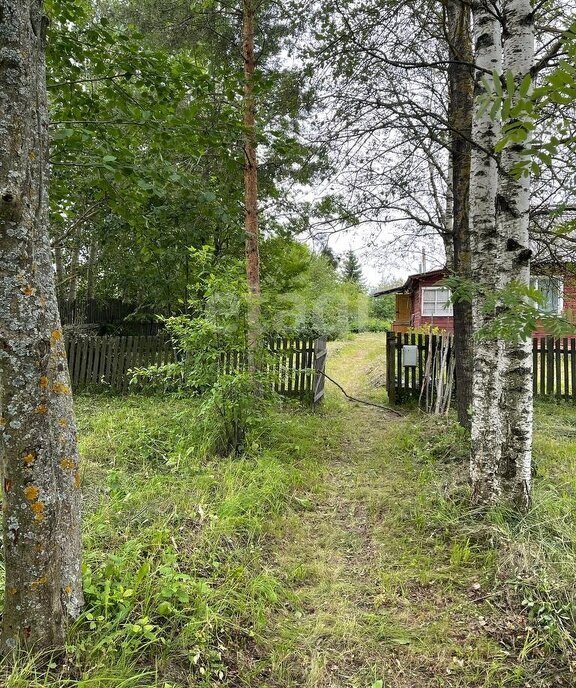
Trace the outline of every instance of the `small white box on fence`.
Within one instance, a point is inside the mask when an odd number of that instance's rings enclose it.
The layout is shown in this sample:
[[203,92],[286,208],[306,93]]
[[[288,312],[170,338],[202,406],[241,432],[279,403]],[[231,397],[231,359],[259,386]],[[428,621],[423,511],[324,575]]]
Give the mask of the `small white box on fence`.
[[418,347],[414,345],[403,345],[403,365],[406,367],[417,367]]

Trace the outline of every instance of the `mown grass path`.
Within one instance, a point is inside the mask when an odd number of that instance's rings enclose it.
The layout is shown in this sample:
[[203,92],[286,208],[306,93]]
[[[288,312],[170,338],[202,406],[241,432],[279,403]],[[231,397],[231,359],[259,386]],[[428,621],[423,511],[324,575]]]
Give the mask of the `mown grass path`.
[[[323,415],[338,436],[337,449],[324,464],[323,485],[304,500],[304,508],[289,516],[270,552],[272,570],[287,586],[292,601],[279,616],[275,610],[258,642],[259,659],[245,685],[311,688],[380,688],[539,686],[565,684],[534,681],[518,661],[525,638],[521,630],[524,620],[498,610],[491,597],[496,570],[495,550],[487,543],[475,543],[452,526],[459,507],[444,497],[456,461],[462,462],[466,448],[458,446],[458,433],[452,428],[445,439],[436,422],[413,412],[400,419],[376,409],[345,401],[330,383]],[[370,383],[383,369],[384,335],[368,334],[332,346],[328,371],[350,394],[384,403],[386,392]],[[443,476],[442,464],[452,460],[451,470]]]

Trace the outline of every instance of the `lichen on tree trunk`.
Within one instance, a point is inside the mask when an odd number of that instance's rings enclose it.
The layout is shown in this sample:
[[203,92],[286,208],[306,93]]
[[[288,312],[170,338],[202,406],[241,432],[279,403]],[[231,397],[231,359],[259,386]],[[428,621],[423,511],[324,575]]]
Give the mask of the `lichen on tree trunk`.
[[48,120],[45,67],[46,20],[41,0],[0,0],[0,42],[4,56],[0,64],[0,90],[2,101],[0,120],[0,247],[0,443],[2,468],[4,552],[6,579],[1,641],[4,651],[31,646],[37,651],[62,649],[68,620],[77,617],[83,605],[80,563],[80,484],[75,423],[64,343],[56,299],[54,273],[48,230]]

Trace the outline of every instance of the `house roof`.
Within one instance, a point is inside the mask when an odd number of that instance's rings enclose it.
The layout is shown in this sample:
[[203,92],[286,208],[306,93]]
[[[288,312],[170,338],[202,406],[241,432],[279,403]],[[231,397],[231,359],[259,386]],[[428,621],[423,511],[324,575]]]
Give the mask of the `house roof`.
[[390,294],[410,292],[415,282],[432,277],[443,278],[446,274],[446,268],[443,268],[434,270],[415,274],[409,276],[404,284],[384,290],[379,290],[371,294],[375,297],[378,297]]
[[[415,283],[424,279],[436,277],[440,279],[448,275],[447,267],[410,275],[403,284],[390,288],[373,292],[372,296],[377,298],[386,295],[400,293],[410,293],[413,289]],[[532,264],[532,271],[534,275],[549,274],[549,267],[558,267],[558,262],[540,260]],[[566,272],[571,270],[576,273],[576,265],[569,262],[564,262],[564,268]]]

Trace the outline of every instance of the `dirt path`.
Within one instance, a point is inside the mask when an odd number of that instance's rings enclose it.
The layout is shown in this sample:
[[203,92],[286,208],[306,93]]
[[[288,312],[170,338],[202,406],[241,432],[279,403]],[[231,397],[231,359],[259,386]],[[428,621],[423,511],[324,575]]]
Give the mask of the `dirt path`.
[[[320,492],[309,495],[308,508],[291,516],[273,566],[293,595],[294,602],[266,633],[266,671],[257,685],[308,688],[395,688],[496,686],[524,686],[519,673],[516,684],[505,650],[499,642],[499,624],[482,598],[492,574],[490,556],[464,541],[452,541],[445,526],[450,520],[449,507],[439,496],[443,487],[435,483],[421,430],[422,420],[414,414],[400,420],[376,409],[346,402],[330,384],[325,416],[340,436],[338,451],[331,457]],[[329,371],[350,393],[374,400],[386,401],[384,391],[370,386],[370,380],[381,374],[384,335],[361,335],[349,343],[338,344],[331,350]]]

